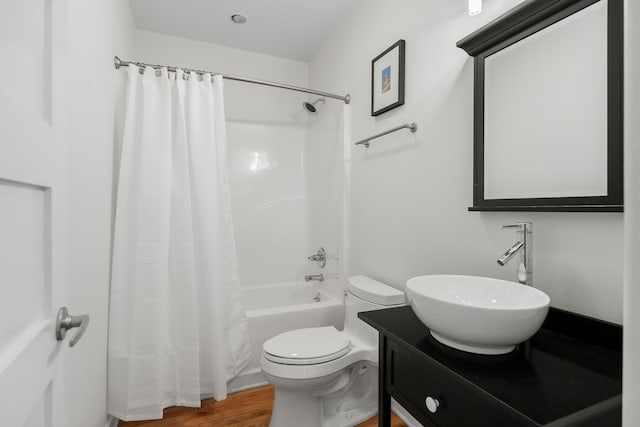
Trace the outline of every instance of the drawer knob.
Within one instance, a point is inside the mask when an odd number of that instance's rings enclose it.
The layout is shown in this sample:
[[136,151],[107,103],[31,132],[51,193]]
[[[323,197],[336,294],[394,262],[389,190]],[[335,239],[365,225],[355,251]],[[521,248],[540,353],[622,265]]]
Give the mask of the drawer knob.
[[426,397],[425,402],[427,409],[432,413],[436,413],[437,410],[440,405],[440,402],[435,398],[431,398],[433,397],[430,396]]

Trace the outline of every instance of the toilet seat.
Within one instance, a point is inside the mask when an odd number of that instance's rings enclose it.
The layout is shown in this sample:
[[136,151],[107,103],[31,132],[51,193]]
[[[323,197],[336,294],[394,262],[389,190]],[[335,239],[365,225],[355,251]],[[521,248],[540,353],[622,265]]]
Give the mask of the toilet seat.
[[272,362],[290,365],[313,365],[328,362],[339,358],[350,352],[350,341],[345,334],[341,333],[333,326],[326,327],[299,329],[283,333],[268,340],[263,344],[264,357]]

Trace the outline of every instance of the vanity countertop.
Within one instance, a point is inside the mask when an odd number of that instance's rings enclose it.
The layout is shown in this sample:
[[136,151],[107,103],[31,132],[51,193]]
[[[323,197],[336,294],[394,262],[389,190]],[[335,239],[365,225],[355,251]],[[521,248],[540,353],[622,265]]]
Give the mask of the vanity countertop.
[[359,317],[414,357],[434,363],[445,372],[497,406],[506,407],[529,425],[538,426],[621,426],[622,366],[622,327],[560,310],[551,308],[543,327],[528,341],[509,354],[496,356],[478,355],[464,352],[445,346],[431,337],[428,329],[415,315],[409,306],[360,313]]

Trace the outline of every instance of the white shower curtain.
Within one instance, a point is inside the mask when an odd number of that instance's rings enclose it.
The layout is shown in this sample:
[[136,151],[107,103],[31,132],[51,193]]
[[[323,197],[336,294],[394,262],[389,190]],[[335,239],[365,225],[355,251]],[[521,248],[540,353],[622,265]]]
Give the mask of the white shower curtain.
[[116,207],[111,284],[108,360],[108,412],[121,420],[161,419],[163,408],[170,406],[199,406],[201,395],[213,396],[217,401],[226,398],[226,384],[248,363],[250,356],[246,318],[241,303],[226,165],[226,138],[222,77],[188,75],[147,68],[141,76],[137,66],[129,65],[127,101]]

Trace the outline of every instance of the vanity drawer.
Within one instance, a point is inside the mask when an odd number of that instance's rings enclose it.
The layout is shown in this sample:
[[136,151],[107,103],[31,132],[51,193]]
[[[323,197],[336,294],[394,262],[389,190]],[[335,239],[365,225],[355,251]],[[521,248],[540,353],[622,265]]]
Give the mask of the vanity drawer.
[[[531,426],[536,424],[485,395],[474,386],[457,377],[445,368],[431,360],[420,357],[390,341],[387,348],[387,375],[385,379],[389,393],[416,418],[426,426],[451,427],[471,426],[478,427],[490,427]],[[426,405],[429,397],[429,403],[430,409]]]

